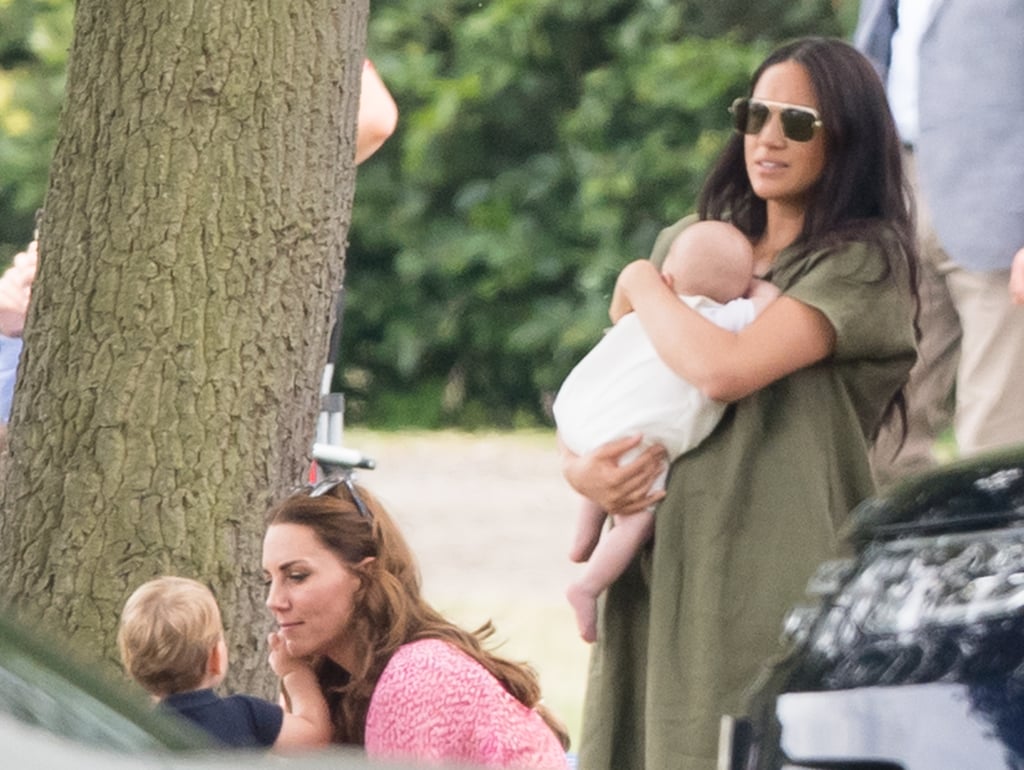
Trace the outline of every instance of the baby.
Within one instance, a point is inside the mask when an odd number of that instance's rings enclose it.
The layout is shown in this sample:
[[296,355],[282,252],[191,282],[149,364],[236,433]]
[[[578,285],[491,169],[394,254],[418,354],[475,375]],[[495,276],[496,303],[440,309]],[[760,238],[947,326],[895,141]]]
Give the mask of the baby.
[[[652,443],[664,445],[670,461],[699,444],[715,428],[727,405],[712,400],[669,368],[659,357],[634,312],[623,316],[567,376],[552,406],[560,440],[573,453],[584,454],[614,439],[641,434],[643,443],[622,457],[619,464],[627,464]],[[734,226],[720,221],[699,221],[686,228],[673,240],[661,270],[681,300],[718,326],[737,333],[780,293],[774,285],[753,279],[753,249],[747,237]],[[587,563],[580,577],[566,592],[575,612],[581,636],[590,643],[596,639],[598,595],[620,576],[640,548],[654,533],[654,510],[614,518],[614,526],[601,536],[606,514],[590,500],[582,500],[570,557]],[[651,489],[664,489],[667,468]]]

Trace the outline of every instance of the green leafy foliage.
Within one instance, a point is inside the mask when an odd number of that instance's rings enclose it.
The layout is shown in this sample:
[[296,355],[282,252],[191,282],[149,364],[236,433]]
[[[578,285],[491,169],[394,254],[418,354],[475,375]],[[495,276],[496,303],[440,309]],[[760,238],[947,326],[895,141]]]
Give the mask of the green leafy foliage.
[[73,3],[57,0],[0,0],[0,264],[6,264],[10,257],[25,246],[31,236],[35,212],[43,202],[63,91],[67,50],[70,46],[73,12]]
[[607,326],[607,305],[619,268],[646,255],[659,229],[692,210],[703,176],[728,135],[727,104],[746,88],[750,72],[776,42],[796,34],[838,34],[837,10],[827,1],[708,2],[585,0],[424,1],[378,0],[373,5],[368,52],[395,95],[401,110],[399,129],[383,150],[360,169],[348,264],[348,303],[341,349],[340,386],[349,393],[350,419],[376,426],[498,425],[508,427],[549,423],[548,405],[563,377]]
[[[399,130],[359,171],[347,266],[347,300],[336,385],[348,394],[349,421],[377,427],[526,426],[549,424],[548,405],[561,380],[607,326],[607,305],[618,269],[646,255],[659,229],[692,210],[703,176],[728,134],[726,107],[746,86],[750,71],[777,41],[800,34],[841,34],[851,28],[856,0],[414,0],[373,0],[367,49],[400,106]],[[0,0],[0,264],[30,238],[33,212],[43,202],[74,13],[72,0]]]

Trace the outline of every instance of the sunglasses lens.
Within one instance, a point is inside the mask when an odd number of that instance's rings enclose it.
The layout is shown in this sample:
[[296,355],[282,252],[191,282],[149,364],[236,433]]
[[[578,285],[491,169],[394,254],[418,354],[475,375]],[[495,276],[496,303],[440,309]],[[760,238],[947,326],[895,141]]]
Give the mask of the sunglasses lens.
[[347,474],[337,478],[329,478],[319,482],[307,493],[310,498],[333,494],[338,487],[344,487],[360,515],[366,519],[373,519],[372,513],[355,486],[351,475]]
[[319,497],[330,493],[341,483],[341,479],[326,479],[315,484],[308,494],[309,497]]
[[746,126],[749,104],[748,100],[744,99],[736,99],[728,109],[732,116],[734,130],[742,133],[746,133]]
[[731,108],[733,116],[734,128],[741,133],[750,134],[757,134],[763,127],[769,114],[768,108],[764,105],[746,98],[736,99]]
[[813,138],[816,119],[813,114],[804,110],[789,108],[782,111],[781,116],[782,129],[785,136],[793,141],[806,142]]
[[763,129],[769,117],[770,113],[769,109],[766,105],[756,102],[749,102],[745,124],[744,133],[751,134],[757,134]]

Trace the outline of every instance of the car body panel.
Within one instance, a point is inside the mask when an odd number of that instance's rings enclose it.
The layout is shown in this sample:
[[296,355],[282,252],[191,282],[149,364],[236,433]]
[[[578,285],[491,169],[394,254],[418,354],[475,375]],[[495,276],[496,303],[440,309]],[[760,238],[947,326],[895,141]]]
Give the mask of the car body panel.
[[[900,687],[871,687],[851,690],[785,693],[777,699],[776,715],[781,725],[781,749],[793,763],[833,762],[851,759],[893,762],[906,769],[934,770],[940,768],[1007,770],[1017,767],[1007,749],[1007,721],[1013,722],[1013,709],[1019,713],[1022,703],[1020,695],[995,713],[986,713],[986,693],[958,684],[933,683]],[[1022,725],[1017,722],[1015,735],[1011,724],[1009,740],[1019,741]]]

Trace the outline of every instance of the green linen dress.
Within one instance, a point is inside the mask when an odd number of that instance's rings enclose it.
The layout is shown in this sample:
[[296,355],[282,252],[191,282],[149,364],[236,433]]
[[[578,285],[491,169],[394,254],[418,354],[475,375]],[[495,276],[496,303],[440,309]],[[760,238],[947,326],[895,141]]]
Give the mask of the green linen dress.
[[[867,439],[892,395],[903,384],[915,359],[912,301],[904,277],[890,273],[884,253],[868,243],[847,243],[801,256],[790,249],[779,254],[768,277],[783,293],[821,311],[833,325],[837,338],[835,353],[826,361],[792,374],[731,405],[715,431],[698,448],[681,456],[672,466],[665,500],[657,507],[654,541],[607,593],[600,610],[599,640],[592,649],[580,755],[580,770],[715,770],[720,715],[743,713],[745,693],[769,657],[780,652],[781,623],[787,610],[799,601],[814,567],[839,550],[837,532],[851,508],[875,490],[867,460]],[[661,261],[669,241],[691,218],[664,230],[655,244],[652,260]]]

